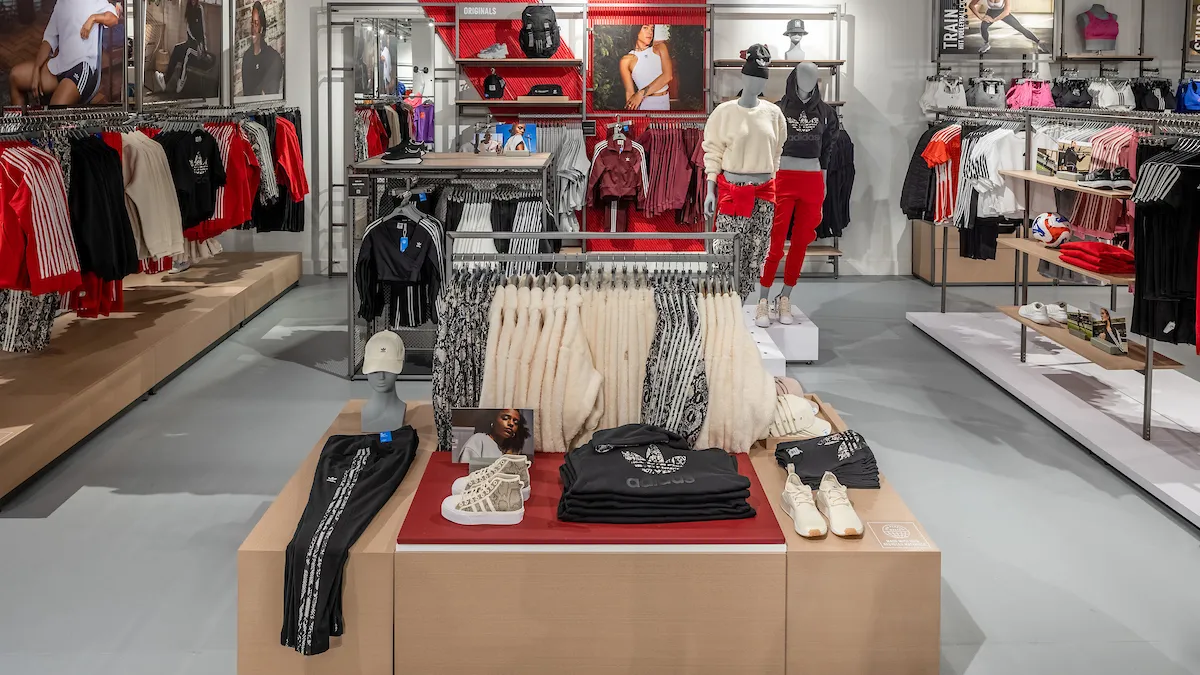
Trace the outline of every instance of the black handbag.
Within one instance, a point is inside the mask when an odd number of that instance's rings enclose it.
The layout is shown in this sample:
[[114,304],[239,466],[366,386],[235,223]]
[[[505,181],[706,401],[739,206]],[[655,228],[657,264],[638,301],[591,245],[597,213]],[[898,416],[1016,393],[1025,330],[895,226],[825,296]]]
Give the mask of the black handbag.
[[532,86],[528,94],[530,96],[563,96],[563,90],[561,85],[545,83],[546,84],[536,84]]

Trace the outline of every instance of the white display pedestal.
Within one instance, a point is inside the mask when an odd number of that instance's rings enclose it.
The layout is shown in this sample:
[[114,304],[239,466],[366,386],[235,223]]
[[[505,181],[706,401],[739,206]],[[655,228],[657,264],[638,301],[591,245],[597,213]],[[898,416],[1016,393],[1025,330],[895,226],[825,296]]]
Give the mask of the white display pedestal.
[[1175,370],[1154,371],[1150,442],[1142,439],[1141,432],[1145,378],[1136,370],[1106,370],[1030,330],[1028,337],[1027,363],[1020,363],[1020,324],[1002,313],[907,313],[909,321],[1186,519],[1200,527],[1200,405],[1200,383]]
[[819,329],[804,313],[794,307],[792,313],[796,322],[787,326],[774,321],[766,330],[754,324],[756,305],[744,305],[743,309],[746,322],[752,332],[758,331],[768,336],[788,363],[803,362],[812,365],[819,357]]
[[747,323],[748,330],[758,346],[766,370],[774,377],[786,377],[787,360],[767,330],[757,327],[753,321],[753,315],[751,314]]

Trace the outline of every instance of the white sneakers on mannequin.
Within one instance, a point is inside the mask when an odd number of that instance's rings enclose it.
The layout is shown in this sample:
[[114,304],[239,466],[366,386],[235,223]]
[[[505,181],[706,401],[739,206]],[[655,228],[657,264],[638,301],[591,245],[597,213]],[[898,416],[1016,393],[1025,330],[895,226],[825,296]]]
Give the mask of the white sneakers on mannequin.
[[761,328],[765,328],[769,327],[771,322],[769,305],[767,299],[760,299],[756,308],[755,321],[755,325]]
[[784,325],[792,325],[795,321],[791,308],[789,297],[780,295],[777,299],[777,309],[779,322]]

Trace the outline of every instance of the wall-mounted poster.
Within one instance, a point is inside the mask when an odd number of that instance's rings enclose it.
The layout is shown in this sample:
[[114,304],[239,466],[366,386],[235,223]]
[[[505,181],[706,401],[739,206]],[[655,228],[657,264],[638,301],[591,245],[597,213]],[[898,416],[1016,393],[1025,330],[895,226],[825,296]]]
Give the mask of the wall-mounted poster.
[[1052,54],[1054,47],[1054,0],[940,0],[939,26],[935,33],[940,53],[944,55],[955,54],[1001,56],[1015,56],[1034,53]]
[[643,25],[598,25],[593,27],[593,106],[594,110],[701,111],[704,107],[704,27],[700,25],[647,24]]
[[234,96],[284,95],[285,70],[285,0],[237,0],[235,6]]
[[1192,56],[1200,56],[1200,0],[1189,0],[1189,22],[1188,26],[1189,46],[1189,54]]
[[378,67],[379,42],[377,36],[374,19],[357,19],[354,25],[354,70],[355,94],[371,97],[376,96],[375,85],[375,78]]
[[221,79],[222,29],[224,12],[222,0],[147,0],[144,75],[147,101],[164,101],[219,98]]
[[120,104],[124,81],[123,64],[125,33],[121,2],[105,0],[43,0],[39,3],[17,1],[11,15],[4,15],[5,29],[0,45],[0,104],[18,106]]

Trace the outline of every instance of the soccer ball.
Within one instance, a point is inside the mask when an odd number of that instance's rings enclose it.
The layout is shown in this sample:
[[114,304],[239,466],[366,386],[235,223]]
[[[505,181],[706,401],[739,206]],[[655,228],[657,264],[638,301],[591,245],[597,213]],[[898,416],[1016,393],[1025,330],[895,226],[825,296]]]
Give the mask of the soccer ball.
[[1040,241],[1050,248],[1056,248],[1070,238],[1069,222],[1058,213],[1043,213],[1033,219],[1030,232],[1033,239]]

